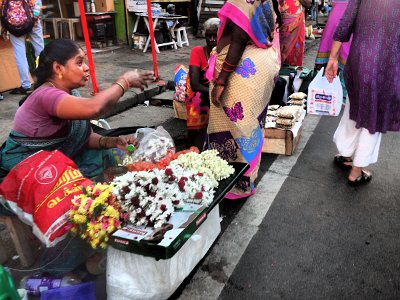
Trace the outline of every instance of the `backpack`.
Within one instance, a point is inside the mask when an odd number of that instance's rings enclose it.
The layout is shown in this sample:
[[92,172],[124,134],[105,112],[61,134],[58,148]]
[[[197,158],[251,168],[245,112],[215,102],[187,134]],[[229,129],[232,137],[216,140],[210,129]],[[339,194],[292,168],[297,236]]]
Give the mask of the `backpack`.
[[25,0],[4,0],[1,9],[1,22],[5,29],[15,36],[19,37],[31,32],[35,22],[32,9],[29,5]]

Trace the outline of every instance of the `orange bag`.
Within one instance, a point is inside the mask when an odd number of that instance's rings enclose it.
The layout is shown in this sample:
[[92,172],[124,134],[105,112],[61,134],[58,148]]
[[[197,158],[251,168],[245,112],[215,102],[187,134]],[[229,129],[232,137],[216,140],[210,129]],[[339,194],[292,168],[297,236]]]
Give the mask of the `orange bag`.
[[79,195],[82,191],[82,185],[90,185],[92,181],[84,177],[78,169],[75,163],[58,150],[48,152],[42,150],[28,157],[13,168],[6,177],[0,186],[0,194],[5,198],[0,200],[7,203],[12,210],[16,213],[21,220],[33,227],[33,232],[47,247],[51,247],[64,238],[68,232],[67,224],[68,222],[68,214],[71,207],[71,201],[74,195]]

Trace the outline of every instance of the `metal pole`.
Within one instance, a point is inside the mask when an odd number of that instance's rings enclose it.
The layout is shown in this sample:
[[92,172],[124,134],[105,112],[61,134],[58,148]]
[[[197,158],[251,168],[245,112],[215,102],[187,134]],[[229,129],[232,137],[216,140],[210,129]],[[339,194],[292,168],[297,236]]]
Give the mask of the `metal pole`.
[[80,13],[82,28],[86,49],[86,53],[88,60],[88,64],[92,83],[93,91],[93,93],[98,93],[99,91],[96,78],[95,67],[92,55],[92,53],[89,34],[88,29],[86,17],[84,6],[84,0],[78,0],[79,4]]
[[157,80],[159,79],[158,68],[156,52],[155,44],[155,40],[153,24],[151,8],[151,0],[146,0],[147,4],[148,18],[151,43],[153,64],[153,68],[155,80]]

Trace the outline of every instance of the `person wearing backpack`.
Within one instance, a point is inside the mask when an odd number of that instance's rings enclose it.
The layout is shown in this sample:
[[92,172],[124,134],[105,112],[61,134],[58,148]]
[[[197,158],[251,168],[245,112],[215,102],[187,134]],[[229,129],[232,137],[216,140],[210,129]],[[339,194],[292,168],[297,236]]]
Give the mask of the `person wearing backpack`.
[[26,50],[25,41],[28,36],[34,48],[35,56],[39,56],[44,47],[43,33],[39,16],[39,12],[34,14],[35,0],[0,0],[0,10],[2,29],[10,33],[10,41],[13,47],[17,67],[21,82],[21,86],[11,91],[11,94],[21,94],[26,95],[32,92],[29,74],[29,67],[26,55]]

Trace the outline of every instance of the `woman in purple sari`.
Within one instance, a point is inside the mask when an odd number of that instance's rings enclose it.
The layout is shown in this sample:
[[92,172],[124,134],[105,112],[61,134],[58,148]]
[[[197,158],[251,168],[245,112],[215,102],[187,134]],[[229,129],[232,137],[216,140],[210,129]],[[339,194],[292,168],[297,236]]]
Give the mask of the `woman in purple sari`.
[[354,186],[369,182],[372,178],[372,174],[364,168],[377,161],[382,133],[400,130],[400,29],[399,25],[400,15],[400,0],[350,0],[347,8],[336,30],[326,71],[327,79],[331,82],[337,74],[339,54],[342,44],[349,41],[353,33],[353,38],[349,54],[344,71],[345,82],[348,91],[349,101],[346,105],[344,113],[334,136],[334,140],[339,152],[334,161],[339,167],[351,170],[348,176],[348,183]]

